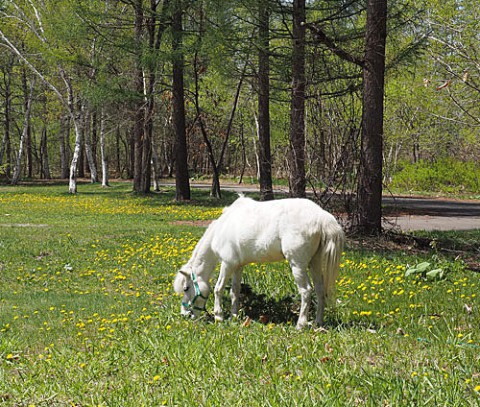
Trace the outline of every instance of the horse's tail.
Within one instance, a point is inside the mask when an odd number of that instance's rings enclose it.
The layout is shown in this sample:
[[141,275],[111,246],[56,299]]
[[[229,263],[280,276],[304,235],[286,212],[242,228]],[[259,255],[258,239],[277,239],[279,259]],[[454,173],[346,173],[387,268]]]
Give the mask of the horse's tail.
[[340,261],[344,243],[344,234],[342,229],[338,223],[334,220],[323,226],[323,235],[317,251],[312,260],[311,266],[313,274],[321,272],[323,281],[324,293],[327,301],[331,302],[335,294],[335,287],[340,265]]

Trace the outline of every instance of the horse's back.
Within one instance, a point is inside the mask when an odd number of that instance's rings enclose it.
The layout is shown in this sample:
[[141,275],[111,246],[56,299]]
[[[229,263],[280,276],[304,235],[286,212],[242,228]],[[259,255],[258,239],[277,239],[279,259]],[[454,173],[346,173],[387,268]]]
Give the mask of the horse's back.
[[306,258],[314,255],[325,232],[338,224],[333,216],[308,199],[289,198],[280,200],[262,202],[258,202],[248,198],[240,197],[231,206],[226,208],[221,216],[217,221],[212,247],[220,259],[243,264],[254,262],[269,262],[278,261],[288,256],[299,255]]

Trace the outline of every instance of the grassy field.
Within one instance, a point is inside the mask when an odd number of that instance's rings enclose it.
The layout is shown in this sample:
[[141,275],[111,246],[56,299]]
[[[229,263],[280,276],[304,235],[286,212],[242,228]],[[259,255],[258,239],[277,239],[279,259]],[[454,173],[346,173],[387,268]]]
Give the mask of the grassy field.
[[[287,265],[283,263],[246,267],[243,301],[244,314],[239,319],[219,324],[208,319],[186,320],[179,315],[180,298],[173,293],[171,283],[178,266],[187,260],[203,229],[200,221],[218,217],[222,207],[213,205],[204,192],[195,191],[191,204],[176,205],[171,191],[146,197],[132,196],[129,184],[116,184],[110,189],[81,184],[77,197],[66,194],[66,186],[27,186],[15,188],[0,186],[0,405],[11,406],[442,406],[473,406],[480,405],[480,320],[478,295],[480,275],[466,269],[461,260],[447,259],[436,253],[418,255],[405,247],[395,251],[376,252],[347,245],[338,284],[336,307],[328,309],[326,330],[310,329],[298,333],[295,327],[299,298]],[[430,263],[424,272],[406,273],[411,267],[426,261]],[[445,276],[427,277],[426,272],[441,269]],[[228,204],[234,197],[229,195],[220,205]]]

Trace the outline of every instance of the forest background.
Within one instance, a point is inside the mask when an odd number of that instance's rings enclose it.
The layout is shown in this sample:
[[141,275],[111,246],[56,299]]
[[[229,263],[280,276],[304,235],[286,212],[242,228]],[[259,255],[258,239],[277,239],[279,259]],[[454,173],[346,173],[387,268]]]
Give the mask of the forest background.
[[[135,192],[147,193],[158,188],[161,177],[176,176],[178,199],[188,199],[190,178],[213,177],[212,195],[220,195],[219,175],[260,181],[262,196],[268,200],[272,180],[288,180],[291,194],[299,196],[306,185],[321,193],[359,191],[365,140],[361,129],[365,127],[365,60],[368,50],[368,8],[387,1],[281,1],[95,0],[70,2],[62,0],[0,1],[0,71],[0,97],[3,134],[0,147],[0,177],[14,184],[23,178],[70,178],[70,192],[76,192],[75,177],[87,177],[106,186],[110,177],[132,179]],[[479,11],[473,1],[390,0],[386,22],[384,110],[380,149],[381,188],[479,194],[480,188],[479,149],[480,106]],[[300,181],[291,176],[300,161]],[[296,116],[298,99],[303,106],[303,116]],[[292,136],[300,132],[300,150]]]

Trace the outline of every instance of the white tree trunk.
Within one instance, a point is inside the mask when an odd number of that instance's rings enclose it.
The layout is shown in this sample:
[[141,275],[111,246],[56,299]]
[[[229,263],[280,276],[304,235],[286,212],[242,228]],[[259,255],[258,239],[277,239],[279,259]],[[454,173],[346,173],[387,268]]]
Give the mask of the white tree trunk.
[[101,114],[100,123],[100,146],[101,154],[102,176],[102,187],[109,187],[108,168],[108,158],[105,145],[105,116],[102,110]]
[[91,183],[95,183],[98,182],[98,175],[97,168],[95,162],[94,155],[93,157],[93,152],[89,138],[86,133],[85,136],[85,150],[87,161],[89,166]]
[[82,134],[82,130],[78,124],[78,120],[73,120],[76,138],[75,139],[75,146],[71,163],[70,167],[69,186],[69,193],[73,194],[77,193],[77,179],[76,181],[78,162],[79,158],[81,149]]

